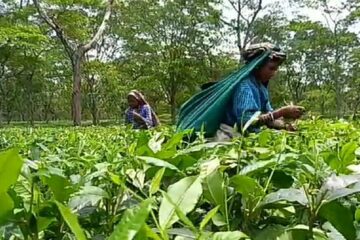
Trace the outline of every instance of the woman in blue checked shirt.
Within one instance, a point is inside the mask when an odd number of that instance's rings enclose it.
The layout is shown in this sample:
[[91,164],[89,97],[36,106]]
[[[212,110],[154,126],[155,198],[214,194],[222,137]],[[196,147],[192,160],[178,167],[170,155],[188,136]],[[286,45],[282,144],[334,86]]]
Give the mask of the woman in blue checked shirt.
[[156,126],[160,124],[160,122],[157,116],[153,110],[147,102],[144,97],[140,92],[136,90],[132,90],[128,95],[128,102],[129,108],[126,110],[125,115],[125,123],[127,124],[131,124],[134,129],[148,129]]
[[268,88],[267,87],[270,80],[274,77],[277,72],[279,67],[287,57],[280,49],[269,43],[253,44],[243,52],[243,58],[247,64],[248,63],[255,59],[265,51],[272,50],[269,58],[255,69],[248,77],[239,82],[235,89],[231,100],[228,105],[226,114],[218,132],[216,133],[215,140],[226,140],[240,134],[234,130],[233,126],[243,126],[256,112],[260,111],[262,114],[259,118],[256,124],[251,126],[248,130],[250,132],[260,132],[260,125],[265,125],[270,128],[279,129],[284,129],[290,131],[294,131],[295,129],[293,125],[285,123],[282,118],[292,119],[296,119],[300,118],[304,111],[304,108],[300,106],[286,106],[276,110],[273,110],[269,98]]

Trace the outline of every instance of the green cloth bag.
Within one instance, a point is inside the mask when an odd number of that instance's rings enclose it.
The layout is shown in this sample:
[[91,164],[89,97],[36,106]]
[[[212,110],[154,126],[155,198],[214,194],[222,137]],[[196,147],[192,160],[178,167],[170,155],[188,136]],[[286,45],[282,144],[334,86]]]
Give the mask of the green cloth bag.
[[259,65],[263,62],[263,60],[270,56],[271,52],[269,49],[255,59],[238,70],[215,84],[191,97],[190,99],[181,106],[178,117],[177,128],[177,132],[191,129],[195,132],[203,131],[206,138],[207,137],[213,137],[218,129],[225,115],[227,107],[237,84],[244,79]]

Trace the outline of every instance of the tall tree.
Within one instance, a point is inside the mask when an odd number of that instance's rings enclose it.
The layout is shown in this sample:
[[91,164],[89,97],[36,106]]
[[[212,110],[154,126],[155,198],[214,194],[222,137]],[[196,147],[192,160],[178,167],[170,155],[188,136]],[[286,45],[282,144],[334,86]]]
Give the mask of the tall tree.
[[14,1],[8,1],[4,7],[5,11],[0,18],[0,108],[7,121],[10,122],[16,115],[20,115],[23,120],[26,118],[32,123],[34,121],[37,99],[41,95],[42,87],[39,85],[42,74],[39,70],[44,67],[44,53],[52,47],[51,43],[43,33],[41,27],[35,25],[29,20],[33,12],[30,7],[24,6],[20,6]]
[[[71,38],[71,31],[67,32],[69,25],[59,23],[65,20],[66,14],[75,17],[71,20],[81,19],[81,16],[84,16],[88,19],[91,14],[94,10],[86,8],[86,0],[80,7],[75,4],[70,4],[66,1],[62,3],[63,5],[60,11],[52,10],[56,14],[50,15],[46,12],[45,7],[41,6],[38,0],[34,0],[34,3],[37,10],[42,19],[49,25],[63,45],[66,52],[71,62],[73,72],[72,103],[72,116],[74,125],[81,125],[81,72],[85,54],[90,50],[94,48],[98,42],[103,36],[110,18],[114,2],[114,0],[108,0],[107,3],[106,9],[101,22],[96,32],[88,42],[81,41],[81,37],[78,36]],[[97,1],[89,2],[96,6],[100,6]],[[99,10],[95,10],[95,12],[99,12]],[[68,26],[67,30],[64,26]]]
[[[229,6],[231,11],[235,12],[236,17],[232,19],[228,19],[224,17],[220,20],[230,28],[230,30],[236,34],[236,44],[240,54],[248,44],[255,40],[256,36],[254,33],[254,26],[261,12],[264,8],[263,0],[225,0],[224,2],[225,6]],[[241,61],[241,56],[238,60]]]
[[336,115],[338,118],[344,115],[345,108],[344,104],[345,92],[345,87],[351,79],[346,73],[349,69],[348,63],[351,50],[358,46],[358,37],[350,31],[350,29],[352,22],[347,19],[360,7],[358,1],[350,0],[339,1],[331,5],[329,1],[325,0],[308,0],[299,4],[305,4],[307,7],[314,8],[321,12],[325,21],[325,26],[328,30],[328,33],[322,41],[317,43],[326,47],[326,48],[322,53],[327,55],[325,59],[326,63],[321,70],[322,75],[327,77],[324,80],[327,85],[335,94],[335,105]]
[[158,1],[130,0],[132,1],[125,1],[121,9],[123,14],[119,32],[126,42],[124,48],[128,58],[137,60],[138,69],[146,69],[146,74],[140,78],[147,81],[147,85],[152,84],[159,84],[160,88],[158,91],[160,95],[165,96],[166,103],[169,103],[172,120],[175,121],[176,111],[178,103],[178,96],[190,87],[201,81],[206,81],[201,71],[202,67],[205,63],[208,50],[213,48],[218,45],[219,18],[220,14],[212,5],[217,1],[184,1],[180,0]]

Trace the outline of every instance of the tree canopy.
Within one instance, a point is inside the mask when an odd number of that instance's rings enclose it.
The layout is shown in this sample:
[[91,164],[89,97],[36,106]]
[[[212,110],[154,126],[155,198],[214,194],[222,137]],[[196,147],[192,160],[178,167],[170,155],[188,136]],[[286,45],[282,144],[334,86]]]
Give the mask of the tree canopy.
[[270,82],[271,98],[275,107],[291,102],[303,105],[314,114],[330,117],[342,117],[358,113],[360,102],[358,91],[360,84],[360,28],[360,2],[355,0],[344,0],[335,5],[332,1],[318,0],[299,1],[293,0],[286,2],[298,9],[316,10],[323,21],[316,21],[305,14],[307,10],[300,10],[288,16],[289,9],[282,7],[285,3],[256,0],[200,0],[120,0],[116,1],[82,0],[19,0],[7,0],[0,3],[0,109],[2,122],[20,121],[44,121],[70,119],[77,125],[84,119],[92,120],[95,125],[102,119],[121,119],[126,106],[126,93],[135,88],[143,92],[160,115],[170,115],[173,122],[181,104],[199,89],[201,84],[219,80],[227,74],[241,67],[240,51],[250,44],[265,41],[276,43],[286,51],[288,56],[277,77]]

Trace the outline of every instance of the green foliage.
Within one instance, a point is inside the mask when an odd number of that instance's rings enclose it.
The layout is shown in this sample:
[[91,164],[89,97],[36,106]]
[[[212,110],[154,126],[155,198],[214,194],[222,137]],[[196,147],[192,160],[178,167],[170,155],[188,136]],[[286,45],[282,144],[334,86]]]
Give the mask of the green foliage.
[[233,240],[248,239],[247,235],[239,231],[235,231],[233,232],[221,232],[215,233],[212,239],[215,240],[224,240],[229,239]]
[[222,214],[226,217],[227,213],[226,208],[226,195],[225,190],[226,192],[225,186],[223,174],[222,175],[219,171],[215,171],[205,177],[204,192],[204,197],[211,203],[215,206],[221,207],[220,208],[220,210]]
[[71,230],[74,234],[76,238],[77,239],[81,240],[85,240],[86,239],[85,235],[78,222],[76,215],[73,214],[69,208],[58,202],[56,202],[56,203],[63,218]]
[[[195,93],[203,83],[217,81],[239,67],[237,49],[242,49],[251,42],[270,41],[280,45],[287,54],[287,59],[280,69],[277,77],[270,82],[272,105],[278,107],[291,102],[303,105],[309,110],[308,116],[345,117],[356,117],[360,104],[357,90],[360,86],[359,67],[359,38],[356,27],[359,21],[359,3],[355,0],[345,0],[340,4],[334,4],[323,1],[289,1],[297,5],[305,5],[316,10],[319,16],[324,16],[323,21],[314,21],[301,11],[289,18],[280,4],[264,4],[257,13],[259,1],[239,1],[242,11],[237,11],[236,1],[158,1],[131,0],[127,1],[116,1],[104,36],[94,49],[86,54],[82,66],[82,119],[92,119],[94,125],[99,124],[103,118],[121,122],[126,108],[126,95],[132,88],[138,88],[144,92],[149,102],[160,115],[164,123],[173,123],[179,106]],[[73,55],[67,47],[64,52],[63,42],[40,17],[32,2],[8,0],[1,3],[0,32],[0,98],[1,122],[26,121],[33,125],[35,121],[68,120],[71,116],[69,102],[71,98],[72,60],[68,57]],[[87,42],[95,33],[105,12],[105,2],[97,0],[42,0],[40,4],[68,40],[69,45],[75,47]],[[229,19],[231,10],[236,15],[240,12],[239,18]],[[347,166],[334,166],[341,172]]]
[[354,216],[350,209],[340,203],[333,201],[321,207],[319,211],[319,215],[327,220],[347,239],[356,239],[356,230],[353,223],[354,221]]
[[[170,186],[167,193],[169,197],[174,204],[179,207],[180,210],[186,214],[192,210],[193,210],[198,200],[202,193],[201,182],[201,178],[195,176],[193,177],[189,177],[181,179],[180,181]],[[159,223],[161,228],[166,229],[172,226],[178,219],[176,215],[176,210],[172,203],[167,199],[163,197],[159,210]]]
[[214,1],[167,1],[163,3],[160,1],[146,1],[138,0],[136,1],[124,1],[121,7],[123,21],[118,26],[118,33],[125,41],[125,50],[129,58],[133,59],[139,68],[148,70],[139,79],[140,85],[145,84],[151,80],[155,81],[160,88],[152,89],[157,92],[161,91],[165,93],[165,101],[171,105],[171,113],[174,120],[176,112],[175,111],[179,103],[178,99],[189,90],[193,90],[197,84],[207,81],[211,76],[207,73],[212,70],[208,65],[208,61],[213,62],[213,57],[210,51],[211,46],[218,43],[219,13],[213,6]]
[[140,203],[138,208],[137,209],[133,209],[127,210],[124,214],[120,223],[116,226],[114,231],[109,238],[109,240],[124,239],[130,240],[134,238],[135,236],[141,229],[144,225],[147,218],[151,209],[151,205],[152,199],[148,199],[141,203]]
[[[167,123],[174,119],[177,108],[199,89],[199,84],[218,80],[238,67],[238,60],[231,50],[240,47],[233,43],[232,35],[224,32],[225,24],[232,33],[240,30],[241,45],[248,40],[276,42],[287,52],[287,60],[279,70],[279,76],[269,83],[274,107],[292,102],[303,105],[309,110],[306,122],[299,122],[300,132],[289,134],[270,130],[228,143],[204,143],[201,139],[191,143],[182,142],[186,133],[174,134],[172,127],[164,127],[148,132],[138,132],[122,127],[100,127],[78,128],[60,127],[65,122],[56,122],[57,127],[22,128],[18,127],[1,129],[0,137],[0,238],[33,239],[123,239],[320,239],[357,239],[359,230],[359,139],[358,123],[324,121],[312,116],[356,116],[360,103],[359,37],[354,27],[359,19],[359,1],[347,0],[340,6],[327,6],[328,1],[291,1],[314,8],[330,22],[315,22],[304,16],[292,16],[291,20],[286,18],[282,6],[264,7],[251,26],[247,24],[253,16],[240,17],[240,26],[235,19],[226,22],[226,12],[221,12],[226,1],[158,1],[132,0],[128,1],[116,1],[106,34],[84,60],[82,92],[83,119],[91,119],[95,125],[102,119],[121,121],[126,106],[126,94],[130,89],[139,88],[144,91],[148,100]],[[0,120],[8,122],[18,120],[31,122],[69,119],[71,110],[68,104],[71,97],[71,63],[60,41],[39,16],[31,2],[8,0],[0,3]],[[93,35],[100,23],[105,9],[102,0],[43,0],[41,4],[53,21],[61,27],[70,43],[76,45],[86,41]],[[256,12],[257,1],[242,1],[244,14]]]
[[14,203],[11,197],[5,192],[6,193],[1,193],[0,196],[1,203],[0,210],[0,222],[1,224],[6,223],[6,222],[14,207]]
[[[121,127],[98,127],[78,128],[62,127],[24,128],[4,128],[0,134],[0,146],[2,150],[0,164],[7,171],[0,171],[1,182],[0,233],[2,237],[16,235],[19,239],[36,238],[67,238],[88,239],[96,237],[134,239],[168,239],[172,238],[219,239],[276,239],[307,239],[311,236],[315,239],[356,239],[358,230],[358,199],[356,194],[360,192],[360,178],[357,167],[359,154],[355,147],[359,145],[360,134],[356,129],[358,123],[320,121],[316,120],[300,122],[300,131],[295,134],[267,130],[258,135],[252,135],[227,144],[213,143],[204,143],[199,139],[190,144],[182,141],[182,134],[174,134],[173,130],[166,127],[152,131],[140,132]],[[333,167],[333,161],[346,161],[338,174],[338,169]],[[21,159],[14,150],[5,149],[19,148]],[[285,179],[288,183],[280,185],[281,179]]]
[[18,156],[17,150],[13,149],[1,153],[0,156],[0,178],[1,184],[0,189],[0,193],[4,193],[8,191],[9,187],[13,185],[17,180],[20,173],[21,167],[23,163],[22,159]]

